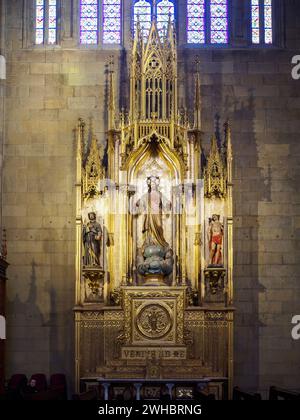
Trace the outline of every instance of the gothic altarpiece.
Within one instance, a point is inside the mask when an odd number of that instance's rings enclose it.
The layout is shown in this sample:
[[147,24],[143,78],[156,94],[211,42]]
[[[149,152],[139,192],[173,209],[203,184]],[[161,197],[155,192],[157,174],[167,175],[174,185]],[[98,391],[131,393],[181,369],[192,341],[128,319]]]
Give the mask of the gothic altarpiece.
[[177,51],[174,29],[171,23],[164,38],[159,34],[154,20],[147,42],[137,26],[131,57],[130,88],[130,112],[117,114],[115,104],[115,78],[112,63],[109,72],[109,117],[107,165],[103,165],[96,137],[92,136],[88,149],[83,120],[79,121],[77,132],[78,143],[77,158],[77,238],[76,295],[75,317],[76,323],[76,379],[89,378],[210,378],[211,386],[220,387],[225,383],[231,388],[233,359],[232,350],[233,309],[232,304],[232,150],[229,124],[225,123],[225,136],[221,145],[213,135],[210,152],[205,157],[201,142],[201,105],[199,72],[195,78],[195,105],[193,122],[183,113],[179,112],[177,101]]

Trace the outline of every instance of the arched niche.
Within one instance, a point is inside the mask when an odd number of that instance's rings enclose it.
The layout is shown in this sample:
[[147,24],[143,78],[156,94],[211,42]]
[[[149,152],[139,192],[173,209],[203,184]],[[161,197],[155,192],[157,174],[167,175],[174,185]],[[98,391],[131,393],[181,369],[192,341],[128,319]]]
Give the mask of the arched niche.
[[127,181],[130,188],[134,193],[130,198],[130,216],[128,222],[129,235],[131,243],[129,255],[129,267],[132,267],[132,271],[131,276],[138,284],[142,284],[142,279],[137,273],[137,259],[144,242],[143,227],[144,214],[140,212],[135,204],[148,193],[147,178],[151,176],[159,177],[159,189],[162,194],[163,218],[163,226],[165,239],[174,252],[174,267],[172,275],[169,276],[169,283],[175,282],[176,274],[176,261],[179,257],[180,249],[180,213],[177,193],[183,183],[184,177],[184,164],[178,156],[176,152],[172,151],[163,139],[154,133],[148,140],[144,142],[137,151],[132,154],[127,164]]

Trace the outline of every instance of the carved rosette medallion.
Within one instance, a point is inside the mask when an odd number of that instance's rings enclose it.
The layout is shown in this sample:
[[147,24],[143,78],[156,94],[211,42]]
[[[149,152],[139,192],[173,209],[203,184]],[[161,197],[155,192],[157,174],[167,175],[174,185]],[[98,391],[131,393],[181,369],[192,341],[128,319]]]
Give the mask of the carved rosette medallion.
[[127,286],[123,288],[123,301],[125,320],[125,327],[123,344],[130,345],[148,346],[153,340],[153,345],[184,345],[183,327],[183,317],[185,298],[185,288],[181,287],[167,288],[160,288],[150,291],[148,287],[137,287]]
[[169,333],[173,325],[172,316],[167,308],[159,304],[147,304],[140,308],[137,314],[136,321],[136,328],[144,337],[152,339],[159,339],[163,337]]

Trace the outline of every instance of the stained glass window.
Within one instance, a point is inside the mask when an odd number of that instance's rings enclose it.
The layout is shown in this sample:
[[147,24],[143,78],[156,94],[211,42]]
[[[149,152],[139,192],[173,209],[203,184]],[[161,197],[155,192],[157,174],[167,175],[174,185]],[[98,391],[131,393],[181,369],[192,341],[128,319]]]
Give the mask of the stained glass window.
[[44,35],[45,15],[45,4],[44,0],[36,0],[36,6],[35,10],[36,14],[35,21],[35,42],[38,46],[39,45],[44,43]]
[[205,43],[205,0],[187,0],[187,39],[188,43],[198,43],[202,44]]
[[252,0],[251,7],[252,27],[252,41],[255,45],[260,43],[260,13],[259,0]]
[[202,44],[208,43],[215,44],[228,44],[228,0],[187,0],[187,43]]
[[264,42],[267,44],[272,44],[273,40],[272,25],[272,0],[264,0]]
[[134,28],[136,28],[137,22],[139,22],[142,30],[144,38],[147,38],[150,30],[151,24],[151,5],[148,1],[144,0],[138,0],[134,5]]
[[44,44],[56,44],[57,40],[57,6],[58,0],[36,0],[35,5],[35,44],[39,45]]
[[55,44],[57,40],[57,0],[48,0],[49,1],[48,16],[48,43],[51,44]]
[[211,44],[226,44],[228,41],[228,9],[227,0],[210,0],[210,17],[211,21],[210,24]]
[[260,42],[267,44],[272,44],[273,40],[272,15],[272,0],[251,0],[251,16],[252,44],[260,44]]
[[98,27],[99,17],[98,0],[81,0],[80,7],[80,44],[97,44],[98,40]]
[[103,44],[119,44],[121,40],[121,0],[103,0]]
[[157,3],[157,27],[159,32],[161,36],[165,35],[168,27],[169,20],[174,21],[174,3],[168,0],[162,0]]

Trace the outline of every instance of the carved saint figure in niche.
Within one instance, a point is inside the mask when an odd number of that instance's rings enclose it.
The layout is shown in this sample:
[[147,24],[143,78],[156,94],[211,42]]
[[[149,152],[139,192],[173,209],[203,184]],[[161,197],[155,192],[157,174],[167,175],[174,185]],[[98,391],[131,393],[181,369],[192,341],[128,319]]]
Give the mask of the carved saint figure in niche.
[[209,252],[209,265],[214,266],[223,266],[223,245],[224,227],[220,220],[220,215],[214,214],[209,220],[208,234]]
[[171,203],[167,201],[159,190],[160,178],[155,176],[151,176],[147,178],[148,192],[141,197],[141,199],[137,201],[136,205],[138,208],[140,213],[144,214],[143,228],[142,232],[145,236],[145,240],[144,245],[157,245],[167,249],[168,245],[164,237],[162,216],[164,211],[171,211]]
[[138,272],[142,275],[157,274],[164,275],[168,275],[172,272],[173,262],[173,252],[171,249],[164,236],[163,223],[163,211],[167,212],[171,210],[171,204],[162,194],[159,190],[159,185],[160,181],[159,177],[153,176],[147,177],[148,192],[145,194],[137,201],[136,206],[138,208],[138,212],[144,215],[142,233],[145,238],[141,251],[141,253],[138,257]]
[[89,220],[87,224],[83,226],[83,241],[84,249],[83,264],[86,266],[96,266],[101,267],[101,263],[100,258],[101,254],[102,232],[101,225],[97,222],[96,217],[96,213],[91,211],[88,215]]
[[98,172],[97,167],[95,162],[93,162],[90,170],[90,177],[93,178],[97,178],[98,176]]

